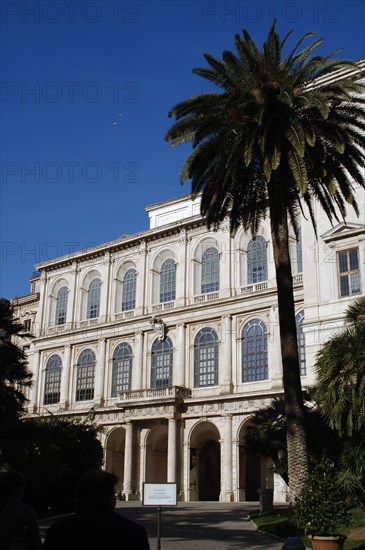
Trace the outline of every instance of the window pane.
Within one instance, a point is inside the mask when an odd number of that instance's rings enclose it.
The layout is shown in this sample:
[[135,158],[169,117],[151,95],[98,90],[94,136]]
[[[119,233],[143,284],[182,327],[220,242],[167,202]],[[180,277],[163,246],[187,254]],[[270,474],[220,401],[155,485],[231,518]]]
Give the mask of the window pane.
[[351,288],[352,294],[359,294],[360,292],[360,274],[358,273],[353,273],[355,274],[351,274]]
[[343,297],[360,294],[361,292],[361,287],[358,254],[358,248],[355,248],[339,252],[337,255],[339,274],[339,280],[340,296]]
[[176,276],[176,267],[175,263],[173,259],[166,259],[162,265],[160,275],[160,302],[165,302],[175,300]]
[[215,247],[208,248],[204,253],[203,252],[201,270],[202,268],[201,277],[201,292],[202,294],[219,291],[219,256],[218,251]]
[[194,383],[195,387],[203,387],[217,385],[218,383],[218,341],[217,336],[214,330],[209,328],[201,330],[196,336],[194,346],[195,350],[194,371]]
[[251,240],[248,246],[247,259],[247,266],[248,272],[247,276],[248,284],[253,284],[267,280],[267,255],[266,242],[263,236],[259,236]]
[[76,395],[76,401],[89,400],[94,398],[94,388],[95,366],[96,361],[95,356],[92,350],[84,350],[80,355],[77,365]]
[[118,346],[115,351],[113,357],[112,384],[111,397],[116,397],[118,392],[123,391],[129,391],[131,386],[130,381],[131,383],[132,355],[132,350],[129,344],[123,343]]
[[348,276],[346,275],[340,277],[340,283],[341,295],[342,297],[351,295],[350,294],[349,283]]
[[358,261],[358,250],[356,249],[353,249],[349,250],[350,269],[351,271],[356,270],[357,270],[359,266]]
[[136,269],[129,269],[125,274],[123,281],[122,300],[122,311],[130,310],[135,308],[136,290]]
[[67,304],[67,300],[68,296],[67,287],[63,287],[61,288],[60,288],[57,294],[56,310],[55,315],[55,324],[57,325],[61,325],[66,323]]
[[267,344],[266,327],[262,321],[255,319],[246,324],[242,333],[242,382],[248,382],[268,379],[268,363]]
[[87,319],[91,319],[99,317],[100,297],[100,286],[101,282],[99,278],[93,279],[90,283],[88,293],[87,315]]
[[44,404],[46,405],[58,403],[60,400],[60,391],[61,381],[62,363],[61,358],[57,355],[52,355],[47,362],[46,369],[45,379],[44,400]]
[[306,367],[305,344],[305,336],[303,330],[302,324],[304,320],[304,313],[302,310],[296,317],[296,325],[297,335],[298,349],[300,365],[300,373],[302,376],[306,375]]
[[151,387],[154,388],[170,386],[172,385],[172,371],[173,361],[172,344],[171,339],[167,338],[163,341],[155,340],[152,347],[152,358]]
[[347,252],[342,252],[344,253],[339,253],[339,269],[340,273],[343,273],[348,271]]

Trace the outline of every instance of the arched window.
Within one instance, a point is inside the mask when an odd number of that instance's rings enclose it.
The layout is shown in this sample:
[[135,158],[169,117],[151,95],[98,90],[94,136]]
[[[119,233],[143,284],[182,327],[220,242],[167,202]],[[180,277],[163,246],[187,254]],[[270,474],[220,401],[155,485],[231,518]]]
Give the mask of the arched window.
[[66,323],[67,304],[68,296],[68,290],[65,285],[58,290],[57,297],[55,315],[55,325],[62,325]]
[[61,384],[62,362],[60,356],[54,353],[48,360],[46,366],[45,378],[44,395],[44,405],[48,405],[58,403],[60,400],[60,388]]
[[95,278],[90,282],[88,291],[87,310],[87,319],[91,319],[99,317],[100,301],[100,294],[101,282],[99,278]]
[[302,273],[303,269],[302,262],[302,239],[301,228],[299,228],[298,231],[296,243],[296,253],[297,267],[297,271],[298,273]]
[[176,280],[176,267],[175,263],[173,259],[168,259],[163,262],[161,267],[160,276],[160,302],[164,302],[171,301],[175,300]]
[[77,364],[76,394],[76,401],[90,400],[94,398],[94,388],[95,368],[96,360],[95,355],[93,351],[89,349],[86,349],[81,352]]
[[267,255],[266,242],[263,236],[257,236],[249,242],[247,252],[247,278],[248,284],[253,284],[267,280],[268,273],[267,268]]
[[245,382],[264,380],[268,378],[268,364],[267,341],[266,326],[260,319],[253,319],[246,324],[242,332],[242,381]]
[[296,316],[296,324],[297,336],[298,348],[300,367],[300,373],[302,376],[306,375],[306,365],[305,342],[305,337],[302,326],[304,319],[304,311],[300,311]]
[[218,384],[218,340],[215,330],[210,328],[205,328],[200,330],[195,339],[194,346],[194,387],[200,387],[212,386]]
[[152,388],[164,387],[172,385],[172,375],[173,359],[172,344],[171,339],[167,338],[164,340],[155,340],[152,346],[151,385]]
[[116,348],[113,355],[112,380],[111,397],[117,397],[117,393],[121,391],[129,391],[131,387],[132,352],[131,346],[126,343],[121,343]]
[[219,291],[219,254],[217,249],[213,247],[209,247],[202,255],[201,273],[201,293],[204,294]]
[[135,308],[136,296],[136,281],[137,273],[135,269],[132,268],[127,270],[125,274],[123,279],[122,300],[122,311],[131,310]]

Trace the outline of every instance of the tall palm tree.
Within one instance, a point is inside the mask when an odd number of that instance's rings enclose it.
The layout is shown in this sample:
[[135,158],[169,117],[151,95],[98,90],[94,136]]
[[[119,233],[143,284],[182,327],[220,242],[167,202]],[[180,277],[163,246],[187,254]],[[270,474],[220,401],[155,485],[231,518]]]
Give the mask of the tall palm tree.
[[284,55],[284,47],[291,32],[281,40],[277,33],[275,20],[261,51],[246,30],[235,38],[236,54],[225,50],[220,61],[208,53],[204,56],[210,67],[193,69],[194,73],[214,83],[220,90],[194,96],[176,105],[168,115],[176,119],[164,138],[172,145],[191,142],[193,150],[182,167],[181,183],[191,179],[193,196],[202,192],[201,212],[209,228],[216,228],[228,215],[232,234],[239,226],[256,234],[261,220],[269,215],[276,273],[287,434],[289,482],[293,500],[302,491],[308,471],[301,382],[298,356],[292,278],[288,241],[289,220],[297,232],[297,214],[305,203],[315,228],[313,202],[318,201],[331,221],[344,218],[346,201],[359,213],[351,181],[364,185],[360,167],[364,165],[363,134],[365,129],[364,100],[359,97],[363,89],[351,76],[357,67],[353,62],[334,59],[335,52],[326,57],[313,54],[313,50],[321,44],[321,38],[300,51],[301,43],[314,33],[305,34],[290,53]]

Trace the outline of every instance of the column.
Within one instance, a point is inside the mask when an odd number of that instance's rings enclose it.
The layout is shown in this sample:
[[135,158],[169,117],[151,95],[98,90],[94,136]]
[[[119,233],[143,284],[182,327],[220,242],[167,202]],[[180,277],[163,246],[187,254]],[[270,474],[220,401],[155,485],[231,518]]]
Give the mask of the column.
[[35,335],[37,336],[41,335],[46,327],[44,320],[45,312],[45,308],[47,296],[47,277],[45,272],[42,272],[41,277],[41,281],[40,296],[39,305],[37,310],[36,319]]
[[110,253],[106,251],[103,261],[101,265],[101,290],[100,303],[99,322],[107,322],[108,320],[109,308],[108,310],[109,294],[110,266],[111,262],[110,257]]
[[36,351],[34,352],[33,363],[33,382],[31,394],[31,399],[33,410],[33,412],[37,412],[39,403],[38,400],[39,373],[40,363],[40,351]]
[[146,296],[145,292],[146,276],[147,248],[145,240],[143,241],[140,246],[138,253],[137,281],[136,286],[136,304],[135,313],[136,315],[143,314],[145,309],[146,303]]
[[220,369],[223,374],[222,380],[220,384],[221,393],[232,393],[232,340],[233,336],[232,329],[232,319],[230,315],[227,315],[222,318],[222,358],[223,362],[222,369]]
[[69,393],[70,377],[71,355],[71,345],[66,345],[64,352],[64,359],[62,369],[61,387],[60,394],[60,405],[66,409],[68,408],[69,402]]
[[168,448],[167,453],[168,457],[167,474],[167,482],[176,482],[176,431],[177,433],[176,420],[173,418],[169,418],[168,423]]
[[186,302],[187,291],[186,288],[186,267],[187,239],[186,230],[185,228],[181,230],[179,238],[179,254],[177,271],[176,290],[176,307],[184,306]]
[[180,323],[182,324],[177,325],[177,363],[176,374],[173,381],[174,385],[178,386],[185,387],[185,335],[186,329],[184,323]]
[[269,314],[269,327],[267,327],[268,331],[268,354],[269,374],[269,378],[271,378],[273,388],[282,388],[282,358],[281,351],[280,334],[278,314],[278,310],[277,306],[271,306]]
[[224,500],[227,502],[233,502],[234,494],[233,496],[232,473],[232,414],[228,414],[224,416],[225,423],[224,436],[223,465],[223,470],[224,488],[223,486],[224,494]]
[[132,474],[133,454],[132,450],[133,444],[133,425],[131,421],[128,421],[125,426],[125,439],[124,462],[124,475],[123,492],[126,497],[126,501],[131,500],[132,490]]
[[131,390],[138,390],[142,389],[142,382],[143,360],[143,332],[138,330],[135,334],[136,341],[135,352],[135,358],[132,365],[132,373]]
[[231,274],[232,240],[230,233],[229,221],[225,220],[223,224],[222,230],[220,258],[220,297],[230,297],[232,294],[231,285],[232,287]]
[[101,405],[104,395],[104,384],[105,362],[106,338],[99,340],[99,349],[98,358],[96,366],[95,381],[95,398]]

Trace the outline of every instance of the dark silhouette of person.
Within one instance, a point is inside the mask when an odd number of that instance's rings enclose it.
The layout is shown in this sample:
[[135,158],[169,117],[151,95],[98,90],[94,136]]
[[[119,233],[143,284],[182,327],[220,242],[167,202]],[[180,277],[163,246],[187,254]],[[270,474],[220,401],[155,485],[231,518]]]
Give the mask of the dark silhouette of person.
[[115,495],[115,486],[119,477],[104,471],[90,471],[82,477],[76,489],[75,502],[75,513],[54,523],[47,531],[42,550],[100,550],[104,548],[110,550],[150,550],[149,542],[145,528],[136,522],[124,517],[115,511],[116,500]]
[[42,545],[38,520],[35,510],[30,506],[23,502],[23,497],[25,486],[25,479],[23,473],[13,470],[0,471],[0,550],[40,550]]

